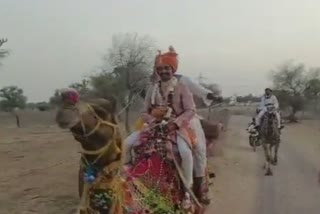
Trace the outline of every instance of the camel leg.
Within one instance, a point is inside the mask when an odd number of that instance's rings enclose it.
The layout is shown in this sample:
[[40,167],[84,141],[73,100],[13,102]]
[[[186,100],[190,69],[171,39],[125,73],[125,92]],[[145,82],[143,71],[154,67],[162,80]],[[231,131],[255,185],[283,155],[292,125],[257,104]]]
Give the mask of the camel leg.
[[274,147],[275,147],[274,150],[274,160],[273,158],[274,165],[277,165],[278,161],[278,150],[280,145],[279,142],[277,142]]
[[265,163],[263,168],[266,169],[268,164],[268,155],[267,146],[264,142],[262,145],[263,147],[265,158]]
[[78,173],[78,193],[80,198],[81,198],[83,190],[84,180],[83,181],[84,173],[83,168],[80,166]]
[[270,157],[271,155],[270,160],[271,158],[270,162],[272,165],[276,165],[275,162],[275,145],[270,145]]
[[271,167],[272,155],[272,147],[269,143],[269,145],[267,145],[268,155],[268,165],[266,173],[266,176],[272,176],[273,174]]
[[263,143],[263,147],[265,155],[266,162],[265,165],[265,171],[266,169],[265,174],[267,176],[272,175],[272,171],[270,166],[271,158],[271,149],[269,145],[265,143]]

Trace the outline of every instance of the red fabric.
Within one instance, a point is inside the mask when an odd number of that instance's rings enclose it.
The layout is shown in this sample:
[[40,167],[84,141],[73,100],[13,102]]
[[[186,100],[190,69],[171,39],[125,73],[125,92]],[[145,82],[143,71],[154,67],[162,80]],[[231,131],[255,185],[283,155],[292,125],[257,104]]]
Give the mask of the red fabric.
[[74,104],[78,102],[79,100],[79,94],[75,92],[70,92],[68,96],[69,101],[73,102]]
[[132,179],[138,179],[143,180],[144,185],[151,189],[155,188],[159,190],[162,196],[165,196],[174,203],[179,203],[184,195],[182,195],[179,176],[172,160],[169,156],[169,152],[165,141],[157,142],[156,137],[148,132],[142,132],[140,135],[140,140],[141,144],[135,147],[136,156],[136,160],[134,164],[127,170],[128,174],[128,183]]
[[177,55],[178,55],[174,50],[173,48],[169,48],[169,52],[162,54],[158,54],[156,57],[155,62],[155,66],[168,65],[172,67],[174,74],[177,70],[178,66],[178,62]]
[[182,196],[180,190],[181,188],[179,184],[178,176],[174,167],[167,163],[163,162],[163,158],[158,155],[154,153],[148,158],[140,159],[133,167],[128,170],[128,175],[129,175],[127,180],[130,182],[131,179],[143,179],[146,186],[151,189],[157,187],[156,189],[160,190],[161,194],[164,196],[172,196],[168,199],[174,203],[178,203],[182,200]]

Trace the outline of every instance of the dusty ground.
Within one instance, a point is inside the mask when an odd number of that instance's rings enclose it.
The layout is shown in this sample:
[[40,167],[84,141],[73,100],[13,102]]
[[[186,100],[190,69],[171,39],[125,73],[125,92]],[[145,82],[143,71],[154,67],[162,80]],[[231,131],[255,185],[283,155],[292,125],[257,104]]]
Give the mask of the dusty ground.
[[[233,116],[230,122],[227,139],[222,156],[212,159],[211,163],[215,168],[217,176],[213,191],[214,195],[213,204],[208,213],[231,214],[299,214],[303,212],[307,214],[320,214],[320,188],[316,182],[317,170],[319,165],[320,135],[318,123],[314,122],[305,122],[299,125],[288,127],[283,134],[283,142],[280,149],[279,164],[275,169],[273,177],[264,177],[261,167],[263,163],[261,151],[254,153],[248,146],[245,130],[249,118],[241,116]],[[72,213],[78,201],[76,176],[79,156],[77,152],[78,146],[68,133],[63,132],[54,126],[49,126],[46,122],[50,117],[43,115],[41,125],[37,126],[30,124],[25,124],[25,128],[17,130],[12,124],[1,121],[0,136],[0,214],[27,214],[32,213],[49,214]]]
[[283,138],[279,152],[279,165],[274,168],[274,177],[265,177],[262,170],[263,160],[263,152],[261,147],[256,154],[248,147],[247,135],[245,129],[249,118],[241,116],[233,116],[229,124],[228,140],[224,150],[224,156],[214,159],[213,162],[217,173],[217,177],[214,189],[214,202],[211,212],[222,214],[299,214],[303,213],[310,214],[320,214],[320,188],[317,182],[317,175],[320,164],[319,158],[320,148],[320,137],[319,122],[315,121],[304,121],[302,124],[289,126],[283,131]]

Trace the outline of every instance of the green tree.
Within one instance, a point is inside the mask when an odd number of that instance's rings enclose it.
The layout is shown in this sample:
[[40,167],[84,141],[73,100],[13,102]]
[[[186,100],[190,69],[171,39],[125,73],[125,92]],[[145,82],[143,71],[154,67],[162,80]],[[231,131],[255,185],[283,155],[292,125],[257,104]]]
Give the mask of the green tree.
[[[86,98],[91,96],[92,95],[92,91],[90,88],[91,81],[88,79],[84,79],[80,82],[76,82],[69,85],[69,88],[73,88],[77,90],[82,98]],[[49,105],[53,106],[57,106],[61,104],[60,90],[58,89],[57,88],[54,92],[54,93],[49,99]],[[46,107],[41,107],[46,109],[48,108]],[[91,76],[90,80],[92,78]],[[42,106],[44,106],[43,104]],[[46,104],[45,106],[47,106]]]
[[9,86],[1,89],[0,90],[0,105],[1,109],[8,112],[12,112],[15,116],[16,117],[17,127],[20,127],[20,120],[19,116],[16,111],[17,109],[21,109],[25,108],[27,99],[24,95],[23,92],[24,91],[16,86]]
[[50,110],[50,104],[46,102],[40,102],[36,103],[36,108],[40,111],[46,111]]
[[237,96],[236,99],[237,97],[237,102],[242,103],[254,102],[258,102],[262,99],[259,97],[257,97],[251,94],[247,94],[249,95],[241,96]]
[[50,97],[49,100],[50,105],[55,106],[57,106],[61,104],[60,91],[59,89],[56,89],[53,95],[53,96]]

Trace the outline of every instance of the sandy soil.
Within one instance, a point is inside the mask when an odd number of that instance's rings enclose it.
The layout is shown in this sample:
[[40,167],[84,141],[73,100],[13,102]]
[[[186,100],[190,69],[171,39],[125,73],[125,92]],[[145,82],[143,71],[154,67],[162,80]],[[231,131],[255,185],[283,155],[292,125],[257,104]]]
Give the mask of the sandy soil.
[[[299,214],[303,211],[308,214],[320,214],[320,189],[316,181],[319,158],[320,145],[319,141],[320,135],[318,123],[305,122],[299,125],[288,127],[283,134],[283,140],[279,154],[279,165],[275,168],[273,177],[264,177],[261,167],[263,163],[261,148],[256,154],[248,146],[245,130],[249,118],[241,116],[233,116],[229,124],[227,142],[224,146],[223,155],[210,160],[211,164],[215,169],[217,176],[213,189],[213,203],[208,213],[231,214]],[[63,132],[54,126],[26,126],[25,128],[17,129],[10,126],[9,128],[1,127],[0,132],[0,164],[1,168],[0,179],[0,214],[32,214],[36,213],[45,214],[64,214],[73,213],[78,202],[77,189],[77,173],[79,156],[77,144],[68,133]]]

